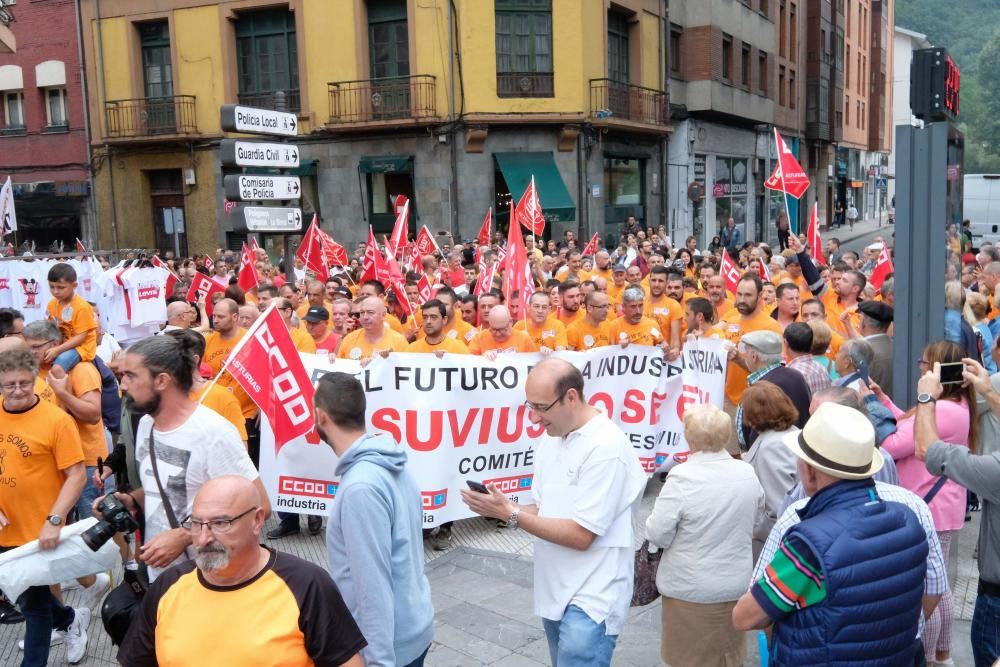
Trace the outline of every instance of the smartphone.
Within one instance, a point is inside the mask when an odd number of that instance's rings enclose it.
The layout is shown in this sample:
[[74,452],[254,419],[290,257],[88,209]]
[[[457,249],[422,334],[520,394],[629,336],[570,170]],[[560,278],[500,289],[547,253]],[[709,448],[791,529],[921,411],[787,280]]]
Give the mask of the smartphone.
[[467,484],[470,489],[475,492],[485,494],[489,494],[489,491],[485,485],[479,482],[472,480],[467,480]]
[[942,384],[950,384],[961,383],[965,380],[963,379],[964,365],[962,362],[955,362],[953,363],[942,363],[940,366],[940,380]]
[[862,382],[867,386],[870,386],[870,372],[868,367],[866,363],[862,362],[861,363],[858,368],[858,373]]

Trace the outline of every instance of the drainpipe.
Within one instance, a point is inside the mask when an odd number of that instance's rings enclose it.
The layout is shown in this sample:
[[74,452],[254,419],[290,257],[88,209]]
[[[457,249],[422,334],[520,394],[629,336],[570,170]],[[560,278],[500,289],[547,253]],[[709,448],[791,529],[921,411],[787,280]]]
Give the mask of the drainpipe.
[[455,109],[455,45],[454,41],[455,27],[455,6],[453,2],[449,2],[448,18],[449,68],[449,87],[448,91],[449,107],[449,138],[451,179],[449,196],[450,202],[449,230],[453,238],[453,245],[461,241],[459,232],[458,215],[459,211],[458,196],[458,161],[457,144],[458,136]]
[[[659,51],[659,63],[662,84],[666,97],[666,115],[669,123],[670,85],[670,70],[666,63],[666,57],[670,52],[669,0],[661,0],[661,33],[658,41]],[[675,232],[676,220],[670,216],[668,188],[669,150],[669,134],[662,137],[660,141],[661,157],[661,199],[662,219],[670,237],[676,245]]]
[[[578,211],[579,213],[577,234],[579,238],[584,238],[589,241],[591,237],[590,231],[596,231],[590,229],[589,220],[589,199],[586,182],[586,165],[583,154],[584,133],[581,129],[577,136],[576,144],[578,181]],[[605,219],[605,229],[608,223]]]
[[[95,16],[97,32],[97,60],[99,89],[100,93],[99,106],[103,107],[106,100],[106,86],[104,72],[103,47],[103,39],[100,6],[100,0],[95,0]],[[118,235],[116,201],[113,172],[114,168],[114,158],[113,151],[108,149],[108,159],[111,205],[111,224],[114,249],[118,251],[120,247]]]
[[97,199],[91,152],[92,148],[92,139],[89,110],[89,99],[87,91],[83,43],[81,4],[78,0],[76,4],[76,22],[78,45],[78,62],[83,102],[83,120],[85,132],[86,152],[88,158],[87,179],[90,186],[90,196],[88,200],[88,214],[90,218],[90,234],[81,230],[81,235],[86,239],[91,247],[100,247],[97,242],[99,235],[99,212],[97,208]]

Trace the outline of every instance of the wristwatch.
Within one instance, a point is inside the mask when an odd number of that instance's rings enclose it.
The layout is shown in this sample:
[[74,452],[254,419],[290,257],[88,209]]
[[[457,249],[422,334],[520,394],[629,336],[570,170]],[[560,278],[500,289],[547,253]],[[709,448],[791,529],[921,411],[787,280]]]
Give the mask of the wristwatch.
[[511,514],[509,518],[507,523],[509,528],[516,528],[518,525],[518,519],[521,509],[515,509]]
[[46,519],[51,525],[55,526],[59,526],[63,524],[63,519],[61,516],[52,514],[54,515],[49,515]]
[[920,393],[917,397],[917,404],[925,404],[932,403],[936,402],[936,398],[929,394],[925,393]]

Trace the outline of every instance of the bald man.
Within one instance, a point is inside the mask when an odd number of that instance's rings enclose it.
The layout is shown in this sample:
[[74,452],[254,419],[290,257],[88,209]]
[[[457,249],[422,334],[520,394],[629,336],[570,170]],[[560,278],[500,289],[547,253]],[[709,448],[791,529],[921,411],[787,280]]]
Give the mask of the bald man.
[[176,301],[167,305],[167,324],[162,331],[168,331],[178,329],[186,329],[190,327],[191,323],[190,315],[191,307],[188,303],[180,301]]
[[[549,358],[532,368],[525,385],[529,421],[544,426],[546,433],[536,445],[530,506],[515,504],[492,483],[485,494],[462,490],[462,500],[477,514],[506,521],[539,538],[534,547],[535,611],[543,617],[552,665],[610,665],[615,644],[625,622],[632,593],[633,537],[631,510],[645,489],[646,477],[627,436],[603,412],[589,405],[584,394],[584,379],[579,370],[564,360]],[[577,602],[586,600],[586,612]],[[587,493],[575,493],[575,489],[587,489]]]
[[510,312],[506,306],[498,305],[490,310],[484,328],[472,340],[469,345],[469,349],[472,354],[481,355],[489,359],[495,359],[497,354],[515,352],[537,352],[538,348],[535,344],[530,335],[522,331],[514,329]]
[[245,329],[249,329],[260,316],[260,311],[256,305],[248,303],[238,307],[238,318],[239,326]]
[[371,296],[362,300],[358,305],[360,320],[360,328],[347,335],[341,343],[338,353],[339,358],[356,360],[366,364],[377,353],[384,357],[394,351],[405,351],[409,343],[403,335],[389,328],[385,321],[386,309],[381,297]]
[[265,517],[262,500],[253,483],[239,476],[220,476],[205,483],[194,498],[191,515],[180,522],[190,533],[196,558],[165,570],[150,587],[117,656],[120,664],[132,666],[214,664],[306,664],[362,666],[360,652],[367,644],[328,573],[313,563],[260,545],[259,540]]

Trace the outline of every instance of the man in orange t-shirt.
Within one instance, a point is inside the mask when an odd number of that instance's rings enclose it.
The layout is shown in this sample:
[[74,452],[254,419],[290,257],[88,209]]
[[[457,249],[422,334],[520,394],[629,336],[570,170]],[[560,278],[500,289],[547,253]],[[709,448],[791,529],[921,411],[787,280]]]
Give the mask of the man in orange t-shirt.
[[587,295],[585,302],[585,317],[572,324],[567,331],[567,341],[570,349],[577,351],[583,351],[608,345],[610,341],[609,330],[611,324],[607,320],[607,315],[611,307],[608,297],[604,292],[596,291]]
[[[649,284],[649,295],[644,302],[644,316],[656,320],[663,335],[669,342],[671,350],[675,350],[679,354],[681,343],[681,328],[684,314],[680,303],[666,294],[668,279],[668,271],[663,265],[652,267],[647,277]],[[681,289],[683,289],[683,279],[681,275]]]
[[422,331],[424,335],[408,345],[405,352],[418,353],[432,353],[440,357],[445,353],[460,354],[470,354],[464,342],[455,337],[449,336],[445,330],[445,324],[447,317],[447,307],[440,299],[430,299],[421,306],[423,327]]
[[471,353],[493,359],[499,353],[522,352],[537,352],[538,350],[528,334],[522,331],[514,330],[509,310],[504,306],[500,305],[494,307],[488,315],[486,328],[474,337],[468,349]]
[[385,320],[385,304],[379,296],[370,296],[363,299],[358,306],[361,327],[347,335],[341,342],[337,358],[356,360],[366,364],[376,353],[385,356],[394,351],[405,351],[409,343],[403,335],[389,328]]
[[584,313],[581,309],[582,297],[580,290],[580,283],[573,279],[568,279],[560,284],[558,288],[559,298],[559,302],[558,319],[564,326],[568,326],[582,318]]
[[720,274],[716,274],[709,277],[706,287],[707,297],[712,304],[715,310],[716,321],[735,307],[735,302],[726,287],[725,281],[725,277]]
[[738,405],[747,386],[747,378],[749,374],[736,352],[737,346],[742,336],[753,331],[771,331],[781,335],[782,331],[780,326],[766,311],[762,295],[762,283],[758,275],[747,272],[739,281],[735,297],[736,307],[720,318],[720,327],[723,337],[732,344],[729,354],[725,391],[726,397],[734,406]]
[[538,291],[533,293],[529,299],[528,319],[518,321],[514,326],[515,331],[523,331],[529,335],[537,348],[541,351],[547,350],[552,351],[565,350],[568,346],[566,329],[560,321],[550,314],[550,296],[545,291]]
[[610,343],[624,345],[633,344],[651,346],[661,346],[665,340],[655,319],[643,316],[645,295],[641,287],[631,286],[623,292],[623,316],[610,323],[608,334]]
[[206,336],[206,347],[203,361],[208,365],[214,376],[218,377],[217,384],[231,391],[240,404],[245,423],[247,438],[248,454],[256,467],[259,461],[260,432],[256,422],[257,406],[228,370],[221,373],[222,367],[232,351],[247,331],[238,325],[238,305],[232,299],[222,299],[215,305],[212,316],[214,332]]

